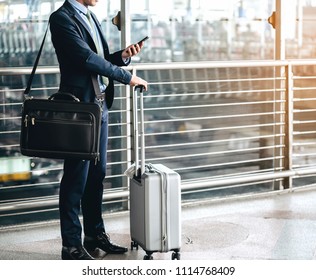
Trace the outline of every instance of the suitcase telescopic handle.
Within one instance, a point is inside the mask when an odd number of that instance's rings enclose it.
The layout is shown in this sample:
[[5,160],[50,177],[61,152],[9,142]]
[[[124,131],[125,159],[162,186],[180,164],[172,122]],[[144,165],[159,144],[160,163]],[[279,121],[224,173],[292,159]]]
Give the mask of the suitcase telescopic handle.
[[[144,115],[143,94],[144,86],[140,85],[139,85],[134,88],[133,103],[133,116],[134,136],[135,168],[135,174],[138,178],[139,177],[145,172],[145,144],[144,123]],[[140,131],[139,133],[138,124],[138,116],[137,95],[137,91],[139,88],[139,102],[140,108],[139,112],[140,118]],[[140,137],[140,152],[141,156],[140,161],[141,165],[139,169],[139,135]]]

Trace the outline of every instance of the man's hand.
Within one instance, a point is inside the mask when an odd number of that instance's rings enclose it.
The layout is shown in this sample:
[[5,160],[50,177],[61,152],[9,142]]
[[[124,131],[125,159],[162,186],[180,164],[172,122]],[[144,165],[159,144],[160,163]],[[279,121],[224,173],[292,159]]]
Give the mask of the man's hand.
[[132,78],[130,84],[131,86],[135,86],[140,85],[144,86],[145,90],[146,91],[147,91],[148,85],[146,81],[139,77],[134,75],[132,75]]
[[141,44],[134,44],[127,47],[122,53],[122,57],[123,59],[127,59],[133,56],[134,56],[139,53],[142,48],[144,44],[144,42],[139,43]]

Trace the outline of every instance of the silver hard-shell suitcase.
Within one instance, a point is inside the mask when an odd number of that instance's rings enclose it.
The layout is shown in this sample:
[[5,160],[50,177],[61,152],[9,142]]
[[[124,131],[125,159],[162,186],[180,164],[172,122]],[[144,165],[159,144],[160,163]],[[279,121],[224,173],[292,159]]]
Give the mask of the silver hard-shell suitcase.
[[181,182],[180,175],[171,169],[162,164],[145,164],[144,122],[143,117],[143,104],[142,87],[140,87],[140,123],[141,129],[140,133],[141,143],[141,167],[137,168],[139,159],[138,154],[138,131],[137,86],[133,93],[134,103],[133,111],[135,163],[134,175],[130,182],[130,217],[131,249],[141,246],[146,252],[144,259],[153,259],[152,254],[155,252],[166,252],[173,251],[172,255],[172,259],[180,259],[181,235]]

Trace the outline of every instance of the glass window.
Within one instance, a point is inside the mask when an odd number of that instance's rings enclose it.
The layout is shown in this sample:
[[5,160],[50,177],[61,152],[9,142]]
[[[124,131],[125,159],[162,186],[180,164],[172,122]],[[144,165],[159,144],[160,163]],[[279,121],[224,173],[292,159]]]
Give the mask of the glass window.
[[274,48],[274,43],[272,27],[267,21],[273,10],[273,6],[274,0],[258,1],[242,0],[238,1],[234,0],[225,0],[218,2],[203,0],[197,1],[181,0],[167,1],[169,0],[153,1],[147,1],[143,8],[143,13],[138,12],[142,9],[132,10],[132,37],[133,41],[137,41],[141,36],[149,35],[150,39],[146,44],[145,50],[141,57],[140,61],[160,62],[167,61],[185,61],[251,59],[269,59],[273,58]]
[[[150,39],[140,55],[135,58],[133,62],[159,62],[182,61],[264,59],[274,59],[275,39],[275,29],[267,22],[275,8],[275,0],[223,0],[219,2],[204,0],[162,0],[158,1],[138,0],[130,4],[131,16],[131,38],[133,43],[148,35]],[[34,60],[34,56],[37,51],[50,14],[62,5],[63,1],[56,1],[41,0],[37,1],[0,1],[0,46],[1,66],[30,66]],[[316,10],[316,0],[288,0],[286,7],[286,58],[314,58],[315,41],[314,26]],[[93,9],[102,24],[110,49],[114,51],[120,48],[121,34],[117,27],[113,25],[112,18],[116,16],[120,8],[121,1],[107,0],[100,0]],[[45,60],[40,63],[46,65],[58,65],[49,39],[47,40]]]

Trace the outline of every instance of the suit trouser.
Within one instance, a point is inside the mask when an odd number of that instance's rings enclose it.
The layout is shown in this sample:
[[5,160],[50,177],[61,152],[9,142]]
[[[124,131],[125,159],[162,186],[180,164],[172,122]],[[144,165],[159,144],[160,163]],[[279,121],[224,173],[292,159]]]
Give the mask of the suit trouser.
[[100,138],[100,159],[96,164],[94,160],[90,161],[86,160],[64,160],[64,173],[60,185],[59,204],[62,245],[67,247],[74,246],[78,246],[82,244],[82,227],[79,219],[80,209],[82,210],[84,235],[93,237],[105,231],[102,214],[103,181],[106,174],[106,168],[108,133],[108,113],[107,110],[103,112]]

